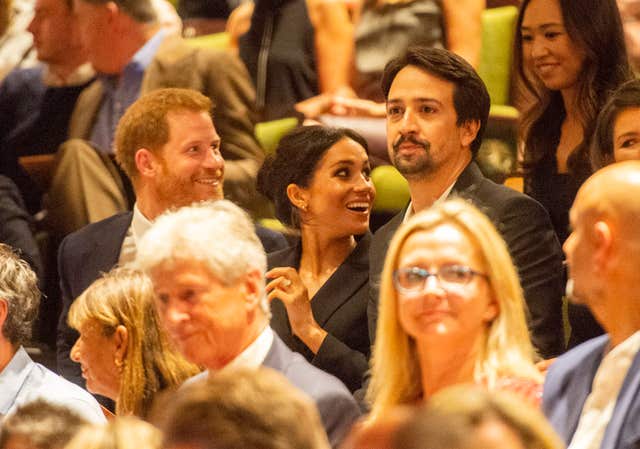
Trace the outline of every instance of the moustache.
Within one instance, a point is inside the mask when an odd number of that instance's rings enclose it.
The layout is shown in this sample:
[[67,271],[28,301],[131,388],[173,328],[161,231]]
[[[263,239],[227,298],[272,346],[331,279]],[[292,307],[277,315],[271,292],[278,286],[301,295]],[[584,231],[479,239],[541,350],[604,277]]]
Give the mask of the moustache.
[[416,137],[412,134],[407,134],[405,135],[400,135],[393,144],[394,152],[397,152],[399,148],[403,143],[408,142],[422,147],[426,151],[428,151],[430,147],[430,142],[425,140],[421,140]]

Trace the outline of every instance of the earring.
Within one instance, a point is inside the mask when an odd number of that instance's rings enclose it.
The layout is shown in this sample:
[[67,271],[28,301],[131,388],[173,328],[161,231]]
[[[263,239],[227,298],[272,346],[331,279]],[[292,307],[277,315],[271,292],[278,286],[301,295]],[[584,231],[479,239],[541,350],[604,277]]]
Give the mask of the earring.
[[305,212],[307,212],[308,208],[308,205],[305,203],[303,203],[300,207],[301,210]]
[[114,360],[114,364],[119,372],[121,373],[123,370],[124,363],[123,360],[116,358]]

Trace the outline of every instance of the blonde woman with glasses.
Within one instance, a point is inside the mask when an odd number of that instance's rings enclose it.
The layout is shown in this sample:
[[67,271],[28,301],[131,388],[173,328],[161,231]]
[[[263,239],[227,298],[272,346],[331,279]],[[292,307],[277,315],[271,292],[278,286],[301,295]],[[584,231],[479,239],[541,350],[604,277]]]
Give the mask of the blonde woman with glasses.
[[534,352],[525,321],[526,307],[517,275],[505,244],[490,221],[477,208],[462,200],[456,199],[444,202],[414,216],[398,230],[390,244],[381,281],[380,306],[376,343],[373,350],[372,377],[367,395],[372,407],[373,420],[396,405],[420,403],[445,387],[458,384],[479,384],[491,390],[510,390],[519,393],[528,401],[539,404],[542,377],[534,364]]

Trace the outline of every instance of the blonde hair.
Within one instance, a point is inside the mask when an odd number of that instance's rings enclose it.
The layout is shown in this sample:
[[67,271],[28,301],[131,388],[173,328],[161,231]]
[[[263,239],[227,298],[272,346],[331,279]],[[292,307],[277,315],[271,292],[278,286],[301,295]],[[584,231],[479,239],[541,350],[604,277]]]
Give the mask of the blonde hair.
[[65,447],[65,449],[160,449],[162,441],[162,435],[160,431],[152,425],[133,416],[119,416],[105,424],[96,424],[84,426],[76,435]]
[[540,381],[541,377],[533,362],[535,352],[531,343],[526,323],[526,307],[518,277],[505,243],[489,219],[474,206],[462,199],[454,199],[434,206],[414,216],[395,233],[386,256],[381,282],[377,336],[372,355],[372,377],[366,399],[372,404],[372,416],[377,415],[392,406],[417,402],[422,396],[421,374],[414,340],[405,332],[399,321],[397,311],[397,295],[393,282],[393,273],[398,266],[399,254],[406,240],[416,232],[429,231],[443,224],[453,225],[471,241],[485,263],[489,285],[499,308],[498,315],[489,325],[476,361],[474,374],[476,381],[485,383],[491,390],[501,376],[516,376]]
[[124,361],[116,407],[116,414],[133,414],[144,417],[149,409],[154,396],[159,391],[168,387],[178,385],[199,371],[197,367],[188,362],[171,346],[165,333],[160,327],[158,316],[153,303],[154,293],[151,281],[143,272],[126,268],[115,268],[93,283],[74,301],[69,311],[68,320],[71,327],[79,330],[87,320],[95,320],[102,326],[104,336],[112,336],[119,325],[125,326],[128,334],[127,349]]

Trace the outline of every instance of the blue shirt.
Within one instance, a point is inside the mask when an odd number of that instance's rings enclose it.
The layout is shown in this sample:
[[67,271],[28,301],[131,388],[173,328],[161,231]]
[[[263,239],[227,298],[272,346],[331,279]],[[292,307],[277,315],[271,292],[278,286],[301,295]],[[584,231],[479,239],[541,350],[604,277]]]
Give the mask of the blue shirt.
[[0,415],[6,415],[12,413],[20,406],[41,398],[53,404],[67,407],[91,423],[101,423],[107,421],[99,405],[92,395],[80,387],[68,381],[41,365],[33,362],[23,347],[20,347],[9,363],[0,374]]
[[161,29],[138,50],[120,75],[102,75],[98,77],[103,86],[104,94],[91,134],[90,140],[97,149],[104,153],[113,153],[113,141],[117,124],[126,110],[139,96],[145,70],[151,62],[166,34]]

